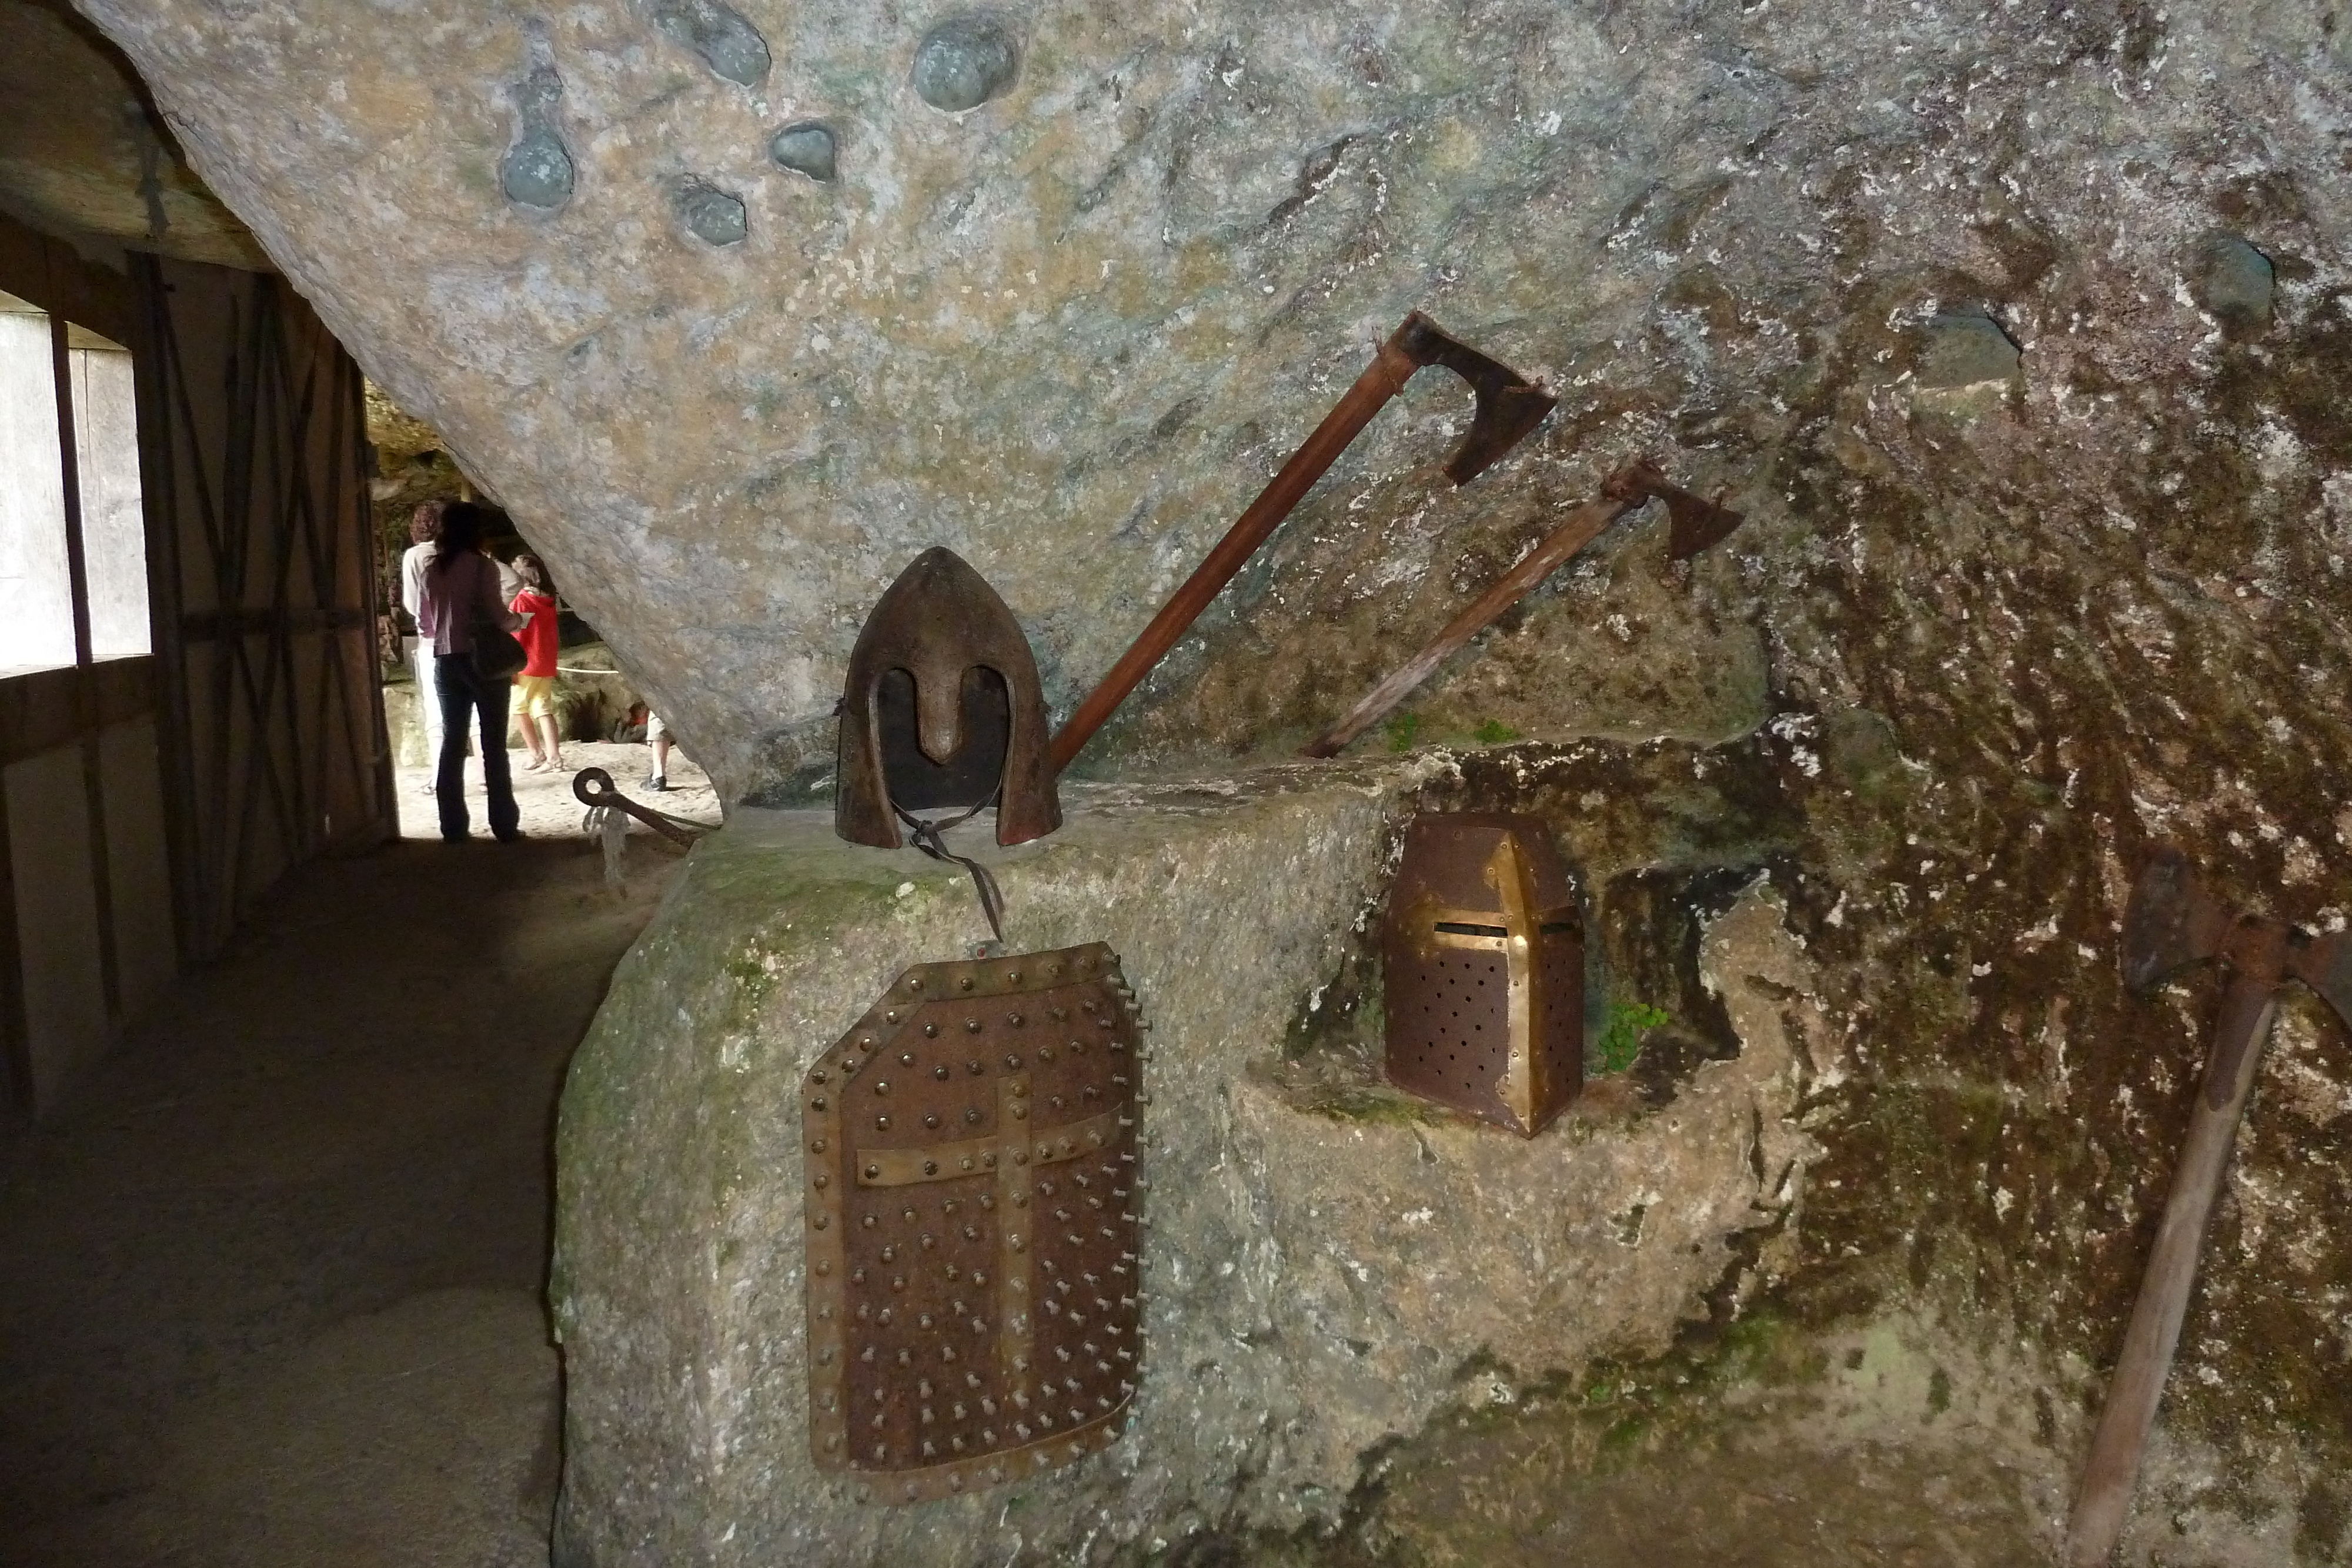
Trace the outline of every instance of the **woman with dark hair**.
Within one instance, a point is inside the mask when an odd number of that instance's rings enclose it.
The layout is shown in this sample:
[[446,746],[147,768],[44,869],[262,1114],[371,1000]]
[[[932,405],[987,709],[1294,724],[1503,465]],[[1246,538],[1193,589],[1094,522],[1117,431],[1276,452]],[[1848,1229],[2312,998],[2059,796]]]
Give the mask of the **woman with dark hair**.
[[457,502],[444,511],[435,555],[424,573],[417,620],[421,637],[431,643],[444,726],[435,789],[444,840],[459,841],[468,836],[469,821],[464,793],[465,750],[468,725],[478,717],[489,827],[499,841],[521,839],[519,809],[512,791],[507,748],[509,680],[483,677],[473,660],[475,629],[486,625],[511,632],[526,624],[526,617],[511,612],[502,601],[498,567],[480,550],[488,517],[479,506]]

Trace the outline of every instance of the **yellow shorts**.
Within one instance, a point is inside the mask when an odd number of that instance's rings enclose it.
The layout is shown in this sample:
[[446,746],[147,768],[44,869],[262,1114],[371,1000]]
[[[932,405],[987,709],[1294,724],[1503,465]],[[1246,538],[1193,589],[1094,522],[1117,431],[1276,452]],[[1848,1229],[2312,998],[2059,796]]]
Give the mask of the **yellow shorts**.
[[517,678],[518,711],[529,716],[552,716],[555,713],[554,692],[556,677],[522,675]]

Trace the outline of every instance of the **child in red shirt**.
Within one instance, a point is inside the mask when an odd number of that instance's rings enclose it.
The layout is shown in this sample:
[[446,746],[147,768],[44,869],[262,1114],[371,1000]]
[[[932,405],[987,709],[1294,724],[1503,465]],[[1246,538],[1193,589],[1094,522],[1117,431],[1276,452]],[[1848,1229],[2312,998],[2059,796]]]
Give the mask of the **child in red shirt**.
[[558,641],[557,603],[544,566],[534,554],[519,554],[511,564],[524,584],[509,607],[511,612],[530,617],[526,626],[515,634],[527,654],[526,665],[517,680],[517,709],[524,738],[533,758],[525,770],[563,769],[554,699]]

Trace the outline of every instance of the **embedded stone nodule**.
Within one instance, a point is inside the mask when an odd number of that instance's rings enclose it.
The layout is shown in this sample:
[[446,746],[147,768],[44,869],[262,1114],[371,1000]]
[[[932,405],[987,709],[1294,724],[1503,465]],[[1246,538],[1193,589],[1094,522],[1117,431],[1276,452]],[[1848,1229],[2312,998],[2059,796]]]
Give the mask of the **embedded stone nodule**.
[[762,37],[745,17],[720,0],[656,0],[651,9],[655,26],[667,37],[698,55],[713,73],[748,88],[763,80],[771,67],[772,56]]
[[1020,59],[1019,45],[1011,29],[994,16],[975,12],[952,16],[931,26],[919,42],[910,77],[918,96],[933,108],[950,113],[968,110],[1008,92],[1017,78]]
[[2255,330],[2268,325],[2272,316],[2274,274],[2271,259],[2242,236],[2218,231],[2204,239],[2196,280],[2196,297],[2206,310],[2231,327]]
[[509,149],[500,163],[500,187],[510,202],[542,212],[554,212],[567,204],[573,188],[575,168],[560,137],[551,130],[542,126],[527,130]]
[[717,247],[740,244],[748,236],[748,216],[742,200],[698,178],[688,177],[673,193],[672,204],[679,222],[698,237]]
[[520,125],[518,135],[499,162],[499,180],[502,192],[514,204],[542,212],[552,212],[564,206],[572,195],[575,180],[574,164],[554,124],[552,112],[562,93],[562,78],[551,65],[539,65],[511,90]]
[[775,134],[769,145],[770,157],[779,167],[796,172],[820,183],[833,183],[836,177],[837,138],[830,127],[819,121],[805,121],[788,126]]
[[1926,347],[1916,370],[1916,383],[1923,388],[1948,390],[2006,381],[2016,373],[2021,361],[2020,349],[1996,321],[1979,312],[1938,313],[1927,324]]

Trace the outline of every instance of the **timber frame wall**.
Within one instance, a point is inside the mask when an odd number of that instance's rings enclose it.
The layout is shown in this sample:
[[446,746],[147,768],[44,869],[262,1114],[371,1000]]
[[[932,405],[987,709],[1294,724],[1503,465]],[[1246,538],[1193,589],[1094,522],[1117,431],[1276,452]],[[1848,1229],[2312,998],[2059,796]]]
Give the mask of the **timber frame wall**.
[[[0,805],[0,1086],[16,1112],[43,1111],[156,991],[173,967],[218,956],[243,918],[287,871],[317,854],[362,851],[398,833],[392,768],[374,652],[377,612],[361,371],[305,303],[278,277],[133,253],[126,278],[0,216],[0,289],[127,346],[133,357],[152,651],[147,657],[92,662],[79,575],[79,507],[67,444],[68,543],[78,588],[76,664],[0,680],[0,764],[10,770]],[[19,775],[51,779],[68,754],[79,757],[80,798],[18,788]],[[87,846],[60,859],[58,843]]]

